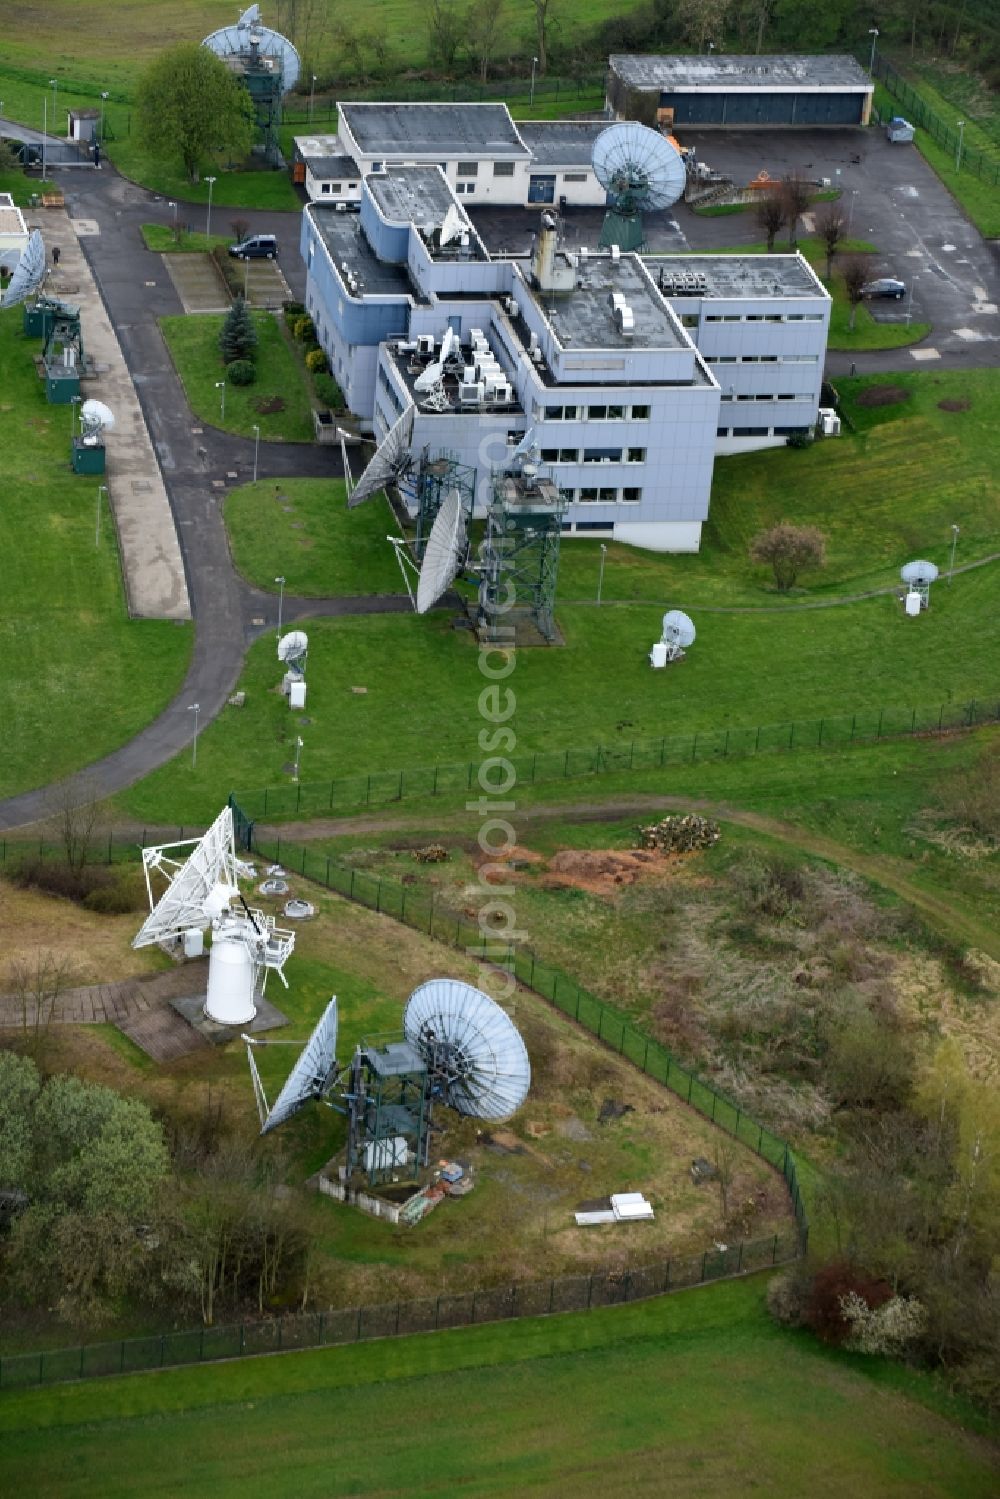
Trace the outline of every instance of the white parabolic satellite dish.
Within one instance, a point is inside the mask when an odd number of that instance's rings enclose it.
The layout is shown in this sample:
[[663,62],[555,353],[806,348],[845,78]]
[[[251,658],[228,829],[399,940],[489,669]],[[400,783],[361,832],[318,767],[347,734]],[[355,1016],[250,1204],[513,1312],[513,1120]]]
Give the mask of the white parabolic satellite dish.
[[330,1089],[336,1070],[336,1051],[338,1028],[337,1000],[334,996],[327,1005],[271,1108],[267,1109],[252,1050],[248,1043],[248,1056],[262,1120],[261,1136],[266,1134],[283,1123],[311,1100],[319,1098]]
[[281,637],[278,643],[277,651],[279,662],[290,663],[301,660],[308,652],[308,636],[305,631],[295,630],[289,632]]
[[392,426],[375,452],[366,468],[351,491],[347,507],[353,508],[380,491],[389,483],[397,482],[408,469],[411,457],[410,450],[414,428],[415,407],[411,404]]
[[685,648],[693,644],[696,638],[696,630],[694,624],[686,614],[678,610],[670,610],[663,616],[662,627],[662,637],[664,641]]
[[80,411],[80,418],[81,430],[86,434],[94,436],[103,431],[108,432],[114,429],[115,423],[114,414],[108,406],[98,400],[92,398],[83,402]]
[[916,560],[903,566],[900,572],[901,580],[910,585],[927,586],[939,577],[939,568],[933,563],[926,560]]
[[428,536],[417,585],[416,610],[418,614],[426,613],[442,595],[460,572],[468,555],[467,531],[461,496],[456,488],[447,493],[435,518]]
[[628,121],[612,125],[598,136],[592,148],[592,162],[596,176],[617,206],[626,212],[639,212],[664,208],[676,202],[684,191],[686,176],[685,164],[675,146],[663,135],[638,122]]
[[45,248],[41,234],[37,229],[32,231],[15,267],[9,283],[0,300],[0,306],[5,308],[16,306],[24,301],[38,289],[44,277],[46,265]]
[[404,1034],[431,1066],[444,1066],[449,1075],[447,1102],[461,1114],[483,1119],[502,1120],[516,1112],[527,1096],[531,1079],[530,1061],[521,1035],[503,1009],[479,989],[457,980],[438,978],[421,985],[410,995],[403,1017]]
[[274,58],[281,71],[282,93],[288,93],[293,89],[300,74],[301,64],[298,52],[290,40],[261,23],[259,6],[255,4],[242,13],[235,25],[221,28],[205,38],[202,44],[221,58],[240,57],[250,52],[252,39],[262,57]]

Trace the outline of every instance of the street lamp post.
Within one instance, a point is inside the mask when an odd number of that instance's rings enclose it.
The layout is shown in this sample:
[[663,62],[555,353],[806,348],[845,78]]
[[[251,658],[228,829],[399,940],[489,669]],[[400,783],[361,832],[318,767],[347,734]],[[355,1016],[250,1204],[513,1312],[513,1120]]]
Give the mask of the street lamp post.
[[873,79],[874,73],[874,64],[876,48],[876,44],[879,34],[879,30],[877,27],[869,28],[869,34],[872,38],[870,58],[869,74]]
[[279,575],[273,579],[279,586],[278,617],[277,625],[279,638],[281,634],[283,607],[283,592],[286,580],[285,575]]
[[96,519],[95,538],[95,549],[99,549],[100,543],[101,519],[101,500],[102,494],[108,496],[108,489],[106,485],[99,485],[97,495]]
[[293,780],[297,782],[299,780],[301,753],[304,742],[300,736],[296,736],[296,750],[293,776]]
[[207,182],[209,191],[208,195],[208,199],[206,223],[206,238],[210,237],[212,198],[213,187],[216,180],[216,176],[207,176],[204,180]]
[[958,525],[952,524],[952,542],[948,581],[949,586],[951,585],[954,569],[956,548],[960,529]]
[[109,96],[108,91],[102,91],[101,96],[100,139],[103,147],[105,135],[105,109],[107,100]]
[[533,106],[535,93],[535,85],[536,69],[539,59],[536,57],[532,57],[530,89],[529,104]]
[[957,174],[960,170],[963,145],[965,121],[963,119],[957,121],[959,136],[956,151],[955,168]]
[[49,80],[50,86],[53,90],[53,129],[57,132],[58,106],[57,100],[58,92],[58,80],[54,78]]
[[220,406],[220,416],[223,423],[225,419],[225,403],[226,381],[217,381],[214,386],[221,391]]
[[607,548],[606,544],[600,543],[600,550],[601,553],[596,605],[600,606],[601,602],[605,564],[606,560]]
[[857,189],[852,189],[851,194],[848,214],[847,231],[848,237],[851,236],[855,203],[858,191]]
[[243,299],[245,303],[248,301],[248,285],[249,261],[249,257],[244,257],[244,264],[245,268],[244,275],[244,280]]
[[254,424],[253,429],[255,436],[254,458],[253,477],[253,482],[257,483],[260,431],[259,424]]
[[310,125],[312,125],[314,117],[314,104],[315,88],[317,80],[317,75],[313,74],[311,77],[311,85],[309,111],[309,117]]
[[46,154],[47,132],[47,114],[48,94],[46,90],[43,100],[43,128],[42,147],[41,170],[41,181],[46,182]]
[[194,713],[194,727],[192,745],[192,769],[196,766],[197,747],[200,707],[200,703],[189,705],[188,710]]
[[83,399],[80,395],[74,395],[70,397],[71,413],[71,437],[75,437],[76,433],[76,409]]

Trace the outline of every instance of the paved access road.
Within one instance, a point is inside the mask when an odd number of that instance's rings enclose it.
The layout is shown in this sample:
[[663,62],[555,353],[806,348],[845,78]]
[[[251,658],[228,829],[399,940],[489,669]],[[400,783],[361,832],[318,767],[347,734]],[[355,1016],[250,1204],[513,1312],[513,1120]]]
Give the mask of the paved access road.
[[[173,217],[165,202],[104,168],[100,171],[59,173],[70,217],[91,219],[98,229],[80,240],[133,378],[177,526],[196,628],[192,662],[180,693],[164,712],[134,739],[75,778],[82,800],[109,796],[146,775],[191,743],[190,704],[199,703],[203,725],[220,713],[237,680],[247,648],[263,630],[276,624],[277,597],[246,585],[233,568],[220,507],[227,488],[253,477],[253,442],[199,424],[190,411],[157,325],[158,317],[183,311],[160,256],[146,250],[140,235],[141,223]],[[340,449],[310,445],[261,443],[260,472],[268,478],[290,476],[341,477]],[[314,600],[285,595],[282,618],[288,622],[307,616],[406,611],[411,607],[405,595]],[[278,233],[292,290],[304,290],[304,267],[297,270],[298,214],[247,215],[253,229]],[[12,829],[46,817],[53,803],[54,788],[44,788],[0,801],[0,829]],[[188,216],[194,223],[203,210],[191,209]]]

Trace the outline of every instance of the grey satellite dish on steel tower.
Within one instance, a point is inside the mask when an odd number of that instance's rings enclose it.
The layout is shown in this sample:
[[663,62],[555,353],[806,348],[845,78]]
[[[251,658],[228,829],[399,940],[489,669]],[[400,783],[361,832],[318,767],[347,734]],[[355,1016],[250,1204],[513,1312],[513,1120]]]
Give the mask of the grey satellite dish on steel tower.
[[494,1120],[509,1118],[524,1102],[531,1084],[531,1065],[523,1039],[506,1012],[488,996],[468,983],[438,978],[420,985],[411,995],[404,1010],[403,1027],[407,1041],[419,1051],[429,1069],[439,1077],[445,1102],[458,1112],[476,1118]]
[[424,614],[438,601],[468,562],[469,546],[465,516],[460,493],[453,488],[445,497],[429,533],[421,564],[416,593],[415,607],[418,614]]
[[605,219],[599,242],[604,247],[616,246],[622,251],[637,251],[644,247],[643,214],[670,206],[682,196],[686,179],[685,165],[676,147],[663,135],[637,122],[625,121],[611,126],[597,137],[592,149],[592,163],[596,177],[608,194],[610,207]]

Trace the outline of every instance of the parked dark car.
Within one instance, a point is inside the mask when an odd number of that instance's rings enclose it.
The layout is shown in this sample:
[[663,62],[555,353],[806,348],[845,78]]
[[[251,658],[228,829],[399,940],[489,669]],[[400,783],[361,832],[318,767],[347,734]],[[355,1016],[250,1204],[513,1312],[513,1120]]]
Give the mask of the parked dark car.
[[866,284],[863,288],[863,295],[867,298],[875,299],[886,298],[901,300],[906,294],[906,284],[896,278],[886,277],[874,280]]
[[268,234],[260,234],[251,236],[229,247],[229,255],[235,258],[246,260],[254,258],[262,258],[273,259],[277,258],[278,248],[276,236]]

